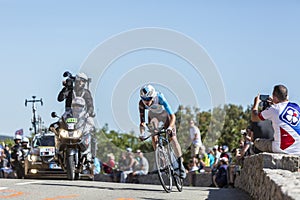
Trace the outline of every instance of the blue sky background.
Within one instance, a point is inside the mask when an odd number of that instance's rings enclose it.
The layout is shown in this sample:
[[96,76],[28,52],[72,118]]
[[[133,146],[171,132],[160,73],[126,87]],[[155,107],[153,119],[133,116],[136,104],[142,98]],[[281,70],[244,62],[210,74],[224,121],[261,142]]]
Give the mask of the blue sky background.
[[[62,112],[64,104],[56,101],[57,95],[61,88],[62,74],[66,69],[76,73],[89,54],[101,43],[116,34],[133,29],[147,27],[156,27],[165,28],[177,31],[191,38],[204,48],[217,67],[222,78],[226,94],[226,102],[244,106],[250,105],[258,92],[270,94],[275,84],[282,83],[288,87],[290,100],[300,102],[299,84],[300,62],[300,30],[299,26],[300,14],[300,2],[295,0],[283,1],[208,1],[140,1],[136,0],[128,1],[22,1],[0,0],[0,47],[1,101],[0,133],[13,135],[16,130],[23,128],[26,134],[31,124],[31,105],[24,107],[25,99],[30,99],[34,94],[39,98],[43,98],[44,106],[38,105],[38,111],[47,126],[54,121],[50,116],[51,111]],[[198,95],[199,106],[203,111],[211,108],[209,93],[202,78],[194,77],[193,71],[182,70],[186,64],[178,58],[166,53],[154,51],[135,52],[117,61],[114,65],[131,66],[146,63],[162,63],[174,67],[188,79]],[[106,122],[113,128],[118,129],[114,124],[113,119],[109,114],[109,105],[106,110],[97,104],[97,99],[104,95],[110,95],[110,88],[115,86],[107,84],[107,91],[96,94],[95,105],[100,127]],[[137,124],[138,115],[134,99],[138,100],[137,90],[133,95],[129,113]],[[111,74],[122,76],[117,67],[112,67],[106,78]],[[174,111],[180,102],[176,101],[171,101]]]

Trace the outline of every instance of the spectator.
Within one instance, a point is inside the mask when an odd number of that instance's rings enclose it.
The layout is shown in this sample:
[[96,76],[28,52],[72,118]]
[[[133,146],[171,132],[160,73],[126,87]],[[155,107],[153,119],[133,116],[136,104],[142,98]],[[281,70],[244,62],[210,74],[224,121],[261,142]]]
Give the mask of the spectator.
[[10,163],[11,155],[10,146],[9,148],[8,144],[5,144],[4,152],[6,160],[7,160],[7,164],[9,168],[10,167]]
[[196,157],[196,163],[194,159],[191,159],[189,160],[188,169],[189,170],[187,176],[188,174],[189,185],[191,186],[195,186],[196,177],[196,173],[197,174],[199,169],[198,164],[198,160]]
[[109,160],[105,163],[103,163],[103,167],[102,165],[104,173],[111,175],[113,174],[113,170],[115,166],[115,157],[113,153],[111,153],[107,155],[108,159]]
[[0,168],[4,167],[3,166],[3,164],[5,157],[5,155],[4,150],[2,145],[0,143]]
[[220,157],[220,158],[224,157],[228,157],[227,158],[230,163],[231,159],[231,155],[229,151],[229,149],[227,145],[224,145],[221,147],[222,151]]
[[219,167],[217,172],[213,177],[213,182],[217,188],[218,187],[221,188],[227,185],[227,173],[228,161],[227,157],[224,157],[220,158],[220,167]]
[[212,169],[215,162],[215,158],[214,151],[210,148],[209,147],[208,152],[207,154],[210,162],[209,165],[209,167]]
[[213,147],[214,157],[215,155],[215,160],[213,166],[213,168],[216,168],[219,162],[220,156],[221,154],[220,149],[218,145],[216,145]]
[[[274,139],[274,130],[272,126],[272,122],[269,120],[262,120],[264,121],[253,122],[252,120],[251,125],[251,127],[253,131],[253,141],[258,138],[262,138],[272,140]],[[255,154],[262,152],[253,145],[252,147]]]
[[143,152],[142,154],[141,150],[137,150],[137,157],[139,158],[138,161],[137,165],[135,167],[135,171],[133,173],[134,177],[136,175],[147,175],[149,170],[149,164],[147,158],[143,156]]
[[220,158],[222,150],[221,146],[216,145],[213,147],[213,151],[215,156],[214,164],[213,164],[211,173],[212,183],[210,186],[212,187],[216,187],[215,186],[213,182],[213,177],[216,173],[218,169],[219,165]]
[[144,157],[142,152],[140,151],[142,150],[137,150],[137,162],[134,168],[134,170],[131,175],[130,178],[132,180],[128,182],[132,182],[133,178],[134,180],[136,176],[145,175],[147,175],[149,171],[149,163],[146,157]]
[[203,173],[204,172],[206,171],[204,170],[210,167],[210,161],[208,155],[205,150],[205,146],[202,146],[199,153],[199,172]]
[[227,176],[228,184],[229,186],[234,187],[234,183],[236,175],[240,172],[241,167],[243,159],[242,160],[241,152],[244,148],[245,140],[244,142],[244,137],[239,140],[239,147],[232,150],[232,160],[227,169],[228,171],[228,178]]
[[191,141],[192,141],[191,150],[191,156],[193,160],[194,163],[196,159],[199,155],[199,151],[200,149],[203,145],[201,140],[201,136],[199,128],[196,126],[193,120],[190,120],[190,129],[189,129]]
[[134,155],[131,151],[127,152],[127,156],[128,164],[121,173],[120,180],[121,183],[125,183],[128,175],[133,172],[133,170],[135,166],[137,163],[136,158],[135,160]]
[[254,122],[267,119],[271,120],[274,131],[274,140],[267,139],[257,138],[254,142],[255,147],[264,152],[274,152],[279,153],[292,154],[300,156],[300,123],[298,123],[300,118],[300,108],[298,104],[294,103],[288,101],[288,89],[283,85],[276,85],[273,89],[272,97],[265,101],[269,102],[269,107],[259,112],[259,103],[263,101],[260,99],[260,95],[256,96],[254,100],[254,104],[252,110],[251,120]]
[[243,136],[244,143],[243,147],[239,153],[238,158],[239,159],[243,160],[245,156],[251,156],[249,155],[253,154],[252,149],[252,143],[253,133],[250,127],[249,126],[246,130],[242,130],[241,132]]
[[124,171],[126,171],[130,161],[129,160],[127,156],[127,152],[130,152],[128,151],[126,152],[122,152],[121,155],[120,159],[118,161],[118,166],[117,171],[115,175],[116,180],[114,181],[119,182],[120,182],[121,173]]
[[95,157],[94,160],[94,174],[100,174],[101,170],[101,163],[99,159]]
[[126,169],[129,164],[129,160],[127,158],[127,154],[126,152],[122,152],[121,155],[121,157],[118,162],[119,164],[118,170],[119,169],[121,171],[127,170]]

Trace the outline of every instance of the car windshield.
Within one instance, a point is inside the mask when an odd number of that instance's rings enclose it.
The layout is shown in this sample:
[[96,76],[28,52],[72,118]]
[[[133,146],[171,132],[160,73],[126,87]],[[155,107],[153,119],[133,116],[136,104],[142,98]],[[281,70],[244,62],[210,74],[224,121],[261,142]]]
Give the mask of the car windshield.
[[54,136],[42,136],[44,137],[36,138],[36,140],[34,142],[34,147],[43,146],[55,146],[55,140]]

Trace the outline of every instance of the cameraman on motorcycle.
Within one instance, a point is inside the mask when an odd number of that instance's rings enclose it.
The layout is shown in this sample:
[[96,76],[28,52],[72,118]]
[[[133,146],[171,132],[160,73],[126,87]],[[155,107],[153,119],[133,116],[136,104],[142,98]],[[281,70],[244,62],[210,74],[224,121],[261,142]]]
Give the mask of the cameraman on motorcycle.
[[75,78],[75,84],[73,88],[73,80],[68,79],[63,81],[63,88],[60,92],[57,98],[58,101],[61,102],[66,99],[65,104],[66,111],[69,111],[72,105],[72,99],[76,97],[81,97],[85,100],[86,108],[87,106],[87,111],[90,117],[94,117],[95,116],[94,112],[94,108],[92,96],[90,92],[86,87],[87,81],[88,83],[88,78],[86,74],[84,73],[78,73]]
[[[68,73],[69,77],[65,80],[63,82],[63,88],[59,93],[57,99],[60,102],[64,100],[65,100],[65,107],[66,115],[71,114],[76,115],[76,113],[71,110],[78,106],[78,99],[80,99],[81,104],[84,105],[86,113],[87,113],[86,118],[87,116],[87,123],[91,128],[92,131],[96,130],[95,129],[94,119],[93,118],[95,117],[94,110],[93,99],[91,93],[87,88],[87,84],[89,80],[86,74],[81,72],[82,73],[78,73],[75,77],[72,77],[72,75]],[[92,135],[91,150],[91,155],[88,156],[87,159],[89,162],[93,162],[93,157],[95,157],[96,144],[95,137],[94,139]],[[73,103],[76,102],[75,104]]]

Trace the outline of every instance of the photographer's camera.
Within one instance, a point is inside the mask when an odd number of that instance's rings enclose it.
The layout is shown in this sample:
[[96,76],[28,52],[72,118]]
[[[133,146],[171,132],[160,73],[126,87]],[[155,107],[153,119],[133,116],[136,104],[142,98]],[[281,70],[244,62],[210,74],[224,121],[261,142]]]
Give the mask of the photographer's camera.
[[67,87],[69,89],[73,89],[73,80],[69,78],[67,79],[66,79],[65,83],[65,87]]
[[267,95],[260,95],[259,98],[261,101],[260,105],[262,108],[262,110],[264,110],[269,107],[271,106],[270,98],[269,97],[271,96]]

